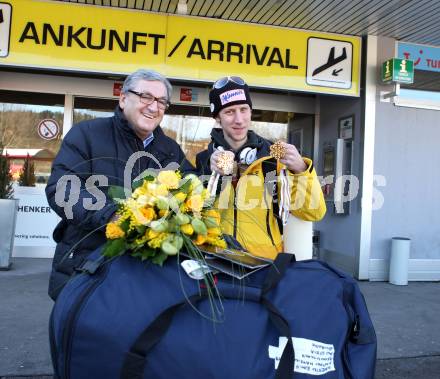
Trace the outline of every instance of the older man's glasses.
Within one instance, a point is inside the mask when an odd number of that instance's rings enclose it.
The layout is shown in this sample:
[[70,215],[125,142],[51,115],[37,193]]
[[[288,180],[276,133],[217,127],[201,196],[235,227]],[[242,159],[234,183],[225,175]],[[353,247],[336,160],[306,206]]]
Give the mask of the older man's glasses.
[[163,98],[160,98],[156,97],[149,93],[141,93],[133,90],[129,90],[127,91],[138,96],[141,103],[145,105],[150,105],[155,101],[157,101],[157,105],[159,109],[164,110],[168,109],[168,108],[170,104],[167,99]]
[[218,89],[220,89],[227,85],[230,81],[235,83],[239,85],[245,85],[245,81],[241,78],[237,76],[226,76],[228,77],[223,77],[219,79],[213,84],[213,88]]

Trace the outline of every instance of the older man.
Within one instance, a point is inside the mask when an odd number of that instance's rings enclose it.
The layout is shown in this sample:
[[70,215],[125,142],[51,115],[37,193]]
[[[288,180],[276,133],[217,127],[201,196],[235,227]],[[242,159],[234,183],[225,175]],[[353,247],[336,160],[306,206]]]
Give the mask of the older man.
[[[216,174],[218,178],[210,182],[212,192],[217,194],[216,206],[221,214],[223,232],[234,236],[244,248],[255,255],[268,258],[275,258],[277,254],[283,250],[281,223],[279,217],[285,221],[289,211],[298,218],[309,221],[318,221],[323,217],[326,211],[325,201],[311,160],[302,157],[294,145],[283,143],[276,144],[280,154],[273,153],[280,161],[270,158],[272,143],[250,130],[251,125],[252,103],[248,87],[242,78],[233,76],[219,79],[214,84],[209,96],[212,115],[222,128],[214,128],[211,133],[212,140],[207,149],[196,156],[197,171],[201,174]],[[276,171],[278,178],[273,175]]]
[[49,294],[54,300],[65,283],[89,253],[105,242],[104,227],[114,215],[117,206],[107,197],[107,190],[110,185],[124,186],[124,174],[129,183],[147,169],[164,167],[175,161],[179,166],[186,158],[179,145],[172,139],[165,135],[159,125],[169,104],[172,90],[170,82],[156,71],[139,70],[126,77],[119,100],[119,104],[112,117],[84,121],[74,125],[64,138],[61,148],[53,163],[51,176],[46,189],[47,198],[51,207],[62,219],[54,231],[54,238],[57,244],[49,286]]

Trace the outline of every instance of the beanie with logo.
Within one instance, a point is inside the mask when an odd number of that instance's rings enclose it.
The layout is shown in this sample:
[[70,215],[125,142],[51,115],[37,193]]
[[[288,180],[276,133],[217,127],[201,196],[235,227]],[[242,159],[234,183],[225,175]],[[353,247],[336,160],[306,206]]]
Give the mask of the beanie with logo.
[[[242,79],[234,81],[234,77],[226,77],[218,80],[214,85],[209,94],[210,108],[212,116],[215,118],[222,109],[230,106],[242,104],[248,104],[252,110],[252,103],[248,86]],[[226,83],[221,86],[222,81]],[[215,88],[219,86],[221,88]]]

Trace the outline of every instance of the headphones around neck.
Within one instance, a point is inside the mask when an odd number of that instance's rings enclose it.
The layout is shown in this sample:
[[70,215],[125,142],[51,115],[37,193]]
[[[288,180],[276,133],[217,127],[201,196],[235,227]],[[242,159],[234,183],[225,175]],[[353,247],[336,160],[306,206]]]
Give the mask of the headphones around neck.
[[238,161],[240,164],[244,164],[249,165],[255,161],[257,157],[257,149],[255,148],[249,147],[245,147],[239,152],[238,157]]
[[[235,154],[236,160],[238,157],[238,163],[243,164],[249,165],[253,163],[257,158],[257,148],[250,147],[248,146],[239,151]],[[217,149],[223,151],[225,150],[222,146],[218,146]]]

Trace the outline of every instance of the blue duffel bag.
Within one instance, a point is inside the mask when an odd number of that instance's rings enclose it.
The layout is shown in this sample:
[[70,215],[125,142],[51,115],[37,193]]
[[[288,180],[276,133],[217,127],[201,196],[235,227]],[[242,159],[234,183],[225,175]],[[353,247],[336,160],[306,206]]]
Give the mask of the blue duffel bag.
[[[316,378],[361,379],[374,378],[377,345],[375,333],[362,295],[356,283],[352,278],[323,262],[313,260],[296,262],[291,254],[279,254],[274,264],[239,281],[221,273],[216,276],[216,286],[222,298],[212,303],[203,284],[187,276],[180,266],[177,258],[169,258],[162,267],[125,255],[112,260],[104,260],[97,250],[82,266],[82,273],[71,279],[59,296],[52,311],[50,322],[50,340],[55,379],[115,379],[191,379],[195,378],[214,379]],[[220,321],[212,321],[213,307],[222,310]]]

